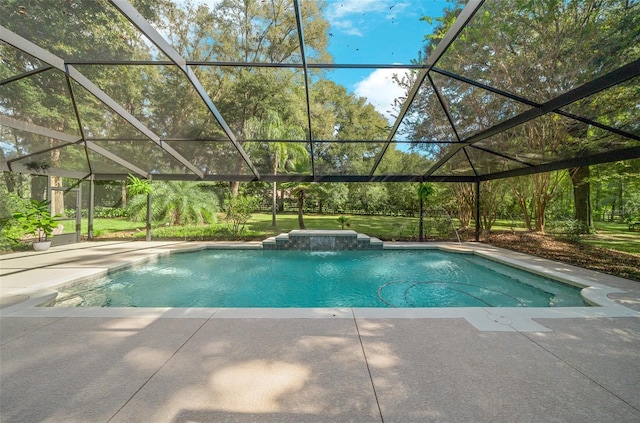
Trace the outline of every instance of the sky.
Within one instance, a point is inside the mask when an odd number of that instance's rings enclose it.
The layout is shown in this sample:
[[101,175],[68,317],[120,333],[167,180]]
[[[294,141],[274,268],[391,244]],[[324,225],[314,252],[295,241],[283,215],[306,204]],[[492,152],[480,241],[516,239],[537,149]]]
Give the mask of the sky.
[[[435,26],[419,19],[425,16],[433,18],[441,17],[445,8],[451,4],[446,0],[326,0],[325,18],[330,22],[328,50],[336,64],[409,64],[418,58],[419,52],[423,49],[425,35],[431,34]],[[404,90],[394,84],[392,78],[394,74],[406,72],[399,69],[342,69],[326,73],[327,77],[346,87],[349,92],[365,98],[392,124],[395,120],[391,112],[393,99],[404,95]],[[199,0],[212,6],[221,0]]]
[[[424,16],[441,17],[447,4],[447,0],[328,0],[325,15],[330,24],[330,34],[329,51],[336,64],[411,64],[411,60],[416,60],[424,45],[424,36],[432,33],[433,25],[419,19]],[[404,90],[392,82],[393,73],[404,73],[404,70],[392,69],[349,69],[330,72],[327,76],[357,95],[368,99],[392,124],[394,120],[390,112],[393,99],[404,94]]]
[[[328,49],[335,64],[409,64],[418,58],[419,52],[423,49],[425,35],[432,34],[434,25],[419,19],[425,16],[433,18],[441,17],[446,6],[451,6],[448,0],[325,0],[326,6],[324,14],[330,24]],[[392,125],[395,120],[391,112],[393,99],[404,95],[404,90],[394,84],[392,78],[394,74],[402,74],[406,71],[399,69],[341,69],[328,72],[325,76],[346,87],[348,91],[367,99]],[[197,3],[203,3],[212,8],[222,0],[196,0]],[[173,0],[182,4],[188,0]]]

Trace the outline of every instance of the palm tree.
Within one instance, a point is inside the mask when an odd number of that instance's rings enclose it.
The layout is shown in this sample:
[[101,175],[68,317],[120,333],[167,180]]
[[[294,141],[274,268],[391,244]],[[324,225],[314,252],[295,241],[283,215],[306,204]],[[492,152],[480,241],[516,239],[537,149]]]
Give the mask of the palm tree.
[[424,238],[423,231],[424,233],[423,224],[424,203],[434,192],[434,187],[429,183],[420,183],[417,192],[419,200],[419,241],[422,242]]
[[[205,190],[202,185],[188,181],[155,181],[154,186],[154,200],[152,204],[152,215],[155,221],[168,219],[171,225],[188,224],[195,223],[202,224],[215,221],[217,208],[217,198],[213,192]],[[146,195],[136,195],[130,201],[128,207],[132,216],[140,215],[146,207]]]
[[[274,112],[269,112],[265,120],[253,118],[247,121],[245,132],[248,138],[261,140],[272,141],[265,144],[270,151],[273,168],[273,174],[277,175],[281,166],[285,166],[287,162],[298,159],[307,157],[308,153],[303,143],[282,142],[286,140],[302,140],[306,137],[303,129],[297,126],[285,124],[278,114]],[[272,226],[276,227],[277,195],[277,184],[274,180],[272,188]]]
[[[306,194],[314,191],[317,189],[317,185],[309,182],[291,183],[292,188],[291,193],[297,197],[298,215],[299,229],[305,229],[303,214],[304,204]],[[303,174],[309,171],[310,165],[309,161],[306,157],[302,159],[292,161],[291,166],[291,171],[295,173]]]

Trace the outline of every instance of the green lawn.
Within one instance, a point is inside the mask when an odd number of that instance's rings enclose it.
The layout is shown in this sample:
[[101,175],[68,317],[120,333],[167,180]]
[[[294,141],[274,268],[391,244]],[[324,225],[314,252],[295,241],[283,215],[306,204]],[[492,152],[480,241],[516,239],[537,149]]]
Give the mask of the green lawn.
[[[406,239],[417,236],[418,219],[409,217],[373,216],[348,216],[348,229],[389,240],[394,239]],[[281,214],[277,216],[277,227],[271,227],[271,214],[257,213],[252,215],[242,234],[242,238],[265,238],[298,228],[297,214]],[[181,226],[169,227],[158,225],[152,228],[152,237],[181,238],[220,238],[228,235],[227,225],[224,219],[224,215],[220,215],[217,224],[201,226],[195,225],[185,227]],[[131,222],[119,219],[101,219],[94,219],[94,235],[99,236],[107,236],[112,233],[122,231],[140,230],[135,236],[144,237],[144,223],[138,222]],[[307,229],[341,229],[341,224],[337,221],[338,215],[305,215],[304,219]],[[75,221],[63,221],[65,232],[72,232],[75,225]],[[81,227],[83,235],[87,233],[87,220],[83,218]]]
[[[144,230],[145,226],[145,222],[133,222],[122,219],[107,219],[99,218],[94,220],[94,234],[107,234],[115,232],[139,229]],[[63,224],[65,233],[72,232],[75,230],[75,220],[66,220],[59,222]],[[88,219],[83,218],[81,222],[81,230],[82,234],[87,234],[88,230]]]
[[[349,229],[372,236],[379,237],[384,239],[405,238],[417,235],[418,219],[409,217],[375,216],[361,216],[353,215],[348,217],[349,221],[345,229]],[[272,216],[268,214],[254,214],[246,227],[252,232],[258,234],[262,233],[271,236],[299,228],[296,214],[282,214],[277,216],[277,225],[274,229],[271,225]],[[307,229],[341,229],[341,225],[337,220],[340,215],[304,215],[304,221]]]
[[[416,239],[418,227],[417,217],[371,216],[350,215],[349,226],[344,228],[386,240]],[[630,232],[626,224],[611,222],[595,222],[596,234],[581,237],[579,242],[604,248],[636,254],[640,254],[640,232]],[[266,213],[255,213],[247,224],[242,235],[235,239],[261,239],[298,228],[297,214],[291,213],[277,215],[277,227],[271,227],[271,215]],[[226,230],[227,226],[221,213],[217,224],[201,226],[175,227],[156,226],[151,233],[154,238],[215,239],[227,239],[232,238]],[[144,223],[117,219],[94,219],[94,235],[99,236],[107,236],[114,232],[139,230],[133,236],[139,238],[145,236]],[[337,221],[338,215],[305,215],[304,219],[307,229],[340,229],[342,225]],[[494,231],[509,230],[524,230],[524,223],[510,220],[498,220],[493,227]],[[72,232],[75,221],[64,221],[65,232]],[[82,233],[87,234],[87,219],[82,219]]]
[[593,222],[596,229],[596,234],[583,237],[580,242],[587,244],[609,249],[636,254],[640,254],[640,232],[633,232],[628,230],[628,225],[624,223],[606,222]]

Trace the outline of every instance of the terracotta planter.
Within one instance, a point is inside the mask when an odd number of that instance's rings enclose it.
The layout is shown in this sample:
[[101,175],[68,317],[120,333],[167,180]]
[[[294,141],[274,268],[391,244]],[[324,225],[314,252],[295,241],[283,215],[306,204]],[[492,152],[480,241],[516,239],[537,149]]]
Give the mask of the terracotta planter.
[[49,249],[51,245],[51,241],[44,241],[42,242],[34,242],[33,245],[34,250],[39,251],[45,251]]

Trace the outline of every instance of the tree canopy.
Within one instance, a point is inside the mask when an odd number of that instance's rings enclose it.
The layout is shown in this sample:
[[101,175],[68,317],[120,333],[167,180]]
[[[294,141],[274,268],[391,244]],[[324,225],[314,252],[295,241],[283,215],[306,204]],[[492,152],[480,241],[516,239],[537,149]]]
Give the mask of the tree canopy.
[[[454,1],[435,20],[435,32],[427,35],[423,53],[403,69],[394,63],[334,64],[330,52],[333,33],[341,28],[335,4],[321,1],[253,0],[211,2],[159,0],[122,2],[75,0],[55,4],[44,0],[27,3],[9,0],[3,6],[1,41],[0,89],[2,169],[19,172],[121,180],[131,173],[144,178],[240,181],[259,180],[268,181],[299,180],[324,182],[441,181],[472,182],[640,157],[640,112],[637,105],[640,68],[640,7],[637,1],[619,0],[594,1],[512,0],[468,4]],[[365,67],[370,70],[398,67],[394,80],[405,90],[396,100],[395,117],[385,117],[365,98],[335,81],[334,72]],[[302,175],[275,171],[279,166],[259,143],[282,143],[283,139],[258,140],[247,132],[248,122],[267,120],[276,112],[285,127],[298,128],[299,138],[286,140],[307,151],[309,166]],[[540,180],[541,192],[553,192],[552,181]],[[399,6],[392,13],[411,13]]]

